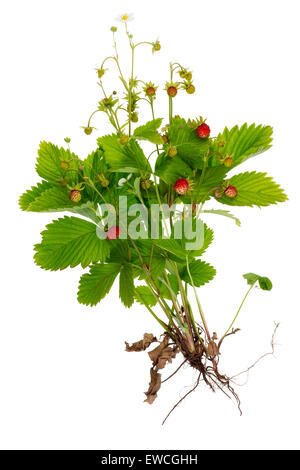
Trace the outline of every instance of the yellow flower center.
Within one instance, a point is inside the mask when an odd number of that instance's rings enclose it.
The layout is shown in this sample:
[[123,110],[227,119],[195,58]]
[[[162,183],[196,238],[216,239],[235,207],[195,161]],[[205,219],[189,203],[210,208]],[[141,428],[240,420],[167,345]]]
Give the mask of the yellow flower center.
[[127,21],[128,20],[128,16],[129,15],[126,14],[122,15],[122,19],[123,21]]

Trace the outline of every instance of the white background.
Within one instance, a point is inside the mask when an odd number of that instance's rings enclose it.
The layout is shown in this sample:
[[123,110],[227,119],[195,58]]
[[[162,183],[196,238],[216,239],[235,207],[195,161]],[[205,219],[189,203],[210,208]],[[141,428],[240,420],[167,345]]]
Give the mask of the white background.
[[[1,276],[0,363],[0,448],[11,449],[299,449],[299,261],[299,69],[299,2],[270,0],[150,1],[39,0],[17,1],[1,2],[0,21],[1,59],[0,92],[1,124]],[[207,221],[215,230],[215,241],[205,256],[218,270],[215,280],[200,291],[209,326],[220,334],[228,325],[247,288],[241,274],[251,271],[270,276],[274,285],[272,292],[253,291],[236,325],[243,330],[224,344],[221,367],[230,375],[248,366],[261,354],[268,351],[274,321],[280,322],[277,340],[276,358],[268,357],[253,370],[246,386],[238,388],[244,413],[241,418],[233,403],[220,393],[214,394],[202,386],[185,401],[162,428],[161,421],[172,406],[194,383],[195,375],[188,367],[164,385],[152,407],[142,402],[149,379],[150,361],[146,353],[124,353],[124,340],[135,341],[146,331],[161,334],[150,315],[138,304],[128,311],[119,303],[117,287],[98,307],[90,308],[78,304],[76,298],[77,284],[82,271],[78,268],[57,273],[42,271],[34,263],[32,245],[40,240],[40,230],[53,218],[50,214],[20,213],[17,201],[20,194],[38,181],[34,166],[39,141],[45,139],[62,146],[65,135],[72,137],[71,148],[83,158],[96,146],[96,137],[110,129],[100,114],[94,122],[99,131],[88,138],[81,129],[101,97],[94,69],[112,51],[110,26],[116,24],[115,17],[127,10],[136,16],[130,27],[136,40],[161,40],[162,50],[153,56],[148,48],[138,50],[136,71],[140,78],[161,84],[156,115],[167,116],[167,98],[162,88],[168,77],[168,61],[178,61],[193,69],[197,94],[189,96],[182,92],[175,100],[175,112],[192,117],[202,115],[206,117],[214,135],[225,127],[249,121],[274,126],[274,147],[266,153],[249,161],[238,170],[268,171],[286,190],[290,199],[287,203],[262,209],[241,208],[234,211],[243,221],[240,229],[232,221],[207,215]],[[118,38],[125,68],[128,49],[122,33]],[[143,122],[151,117],[145,108]],[[175,368],[175,364],[164,371],[165,376]],[[108,91],[113,85],[108,79]]]

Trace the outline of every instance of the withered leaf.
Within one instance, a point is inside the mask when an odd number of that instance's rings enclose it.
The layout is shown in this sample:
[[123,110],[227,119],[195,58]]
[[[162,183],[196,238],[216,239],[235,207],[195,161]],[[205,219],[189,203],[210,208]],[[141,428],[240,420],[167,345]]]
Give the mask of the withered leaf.
[[150,370],[150,380],[149,387],[147,391],[145,394],[147,398],[144,401],[150,404],[152,404],[157,397],[157,393],[161,386],[161,374],[152,368]]
[[145,333],[143,339],[139,341],[135,342],[130,346],[126,341],[125,343],[127,352],[131,352],[133,351],[138,352],[146,350],[150,345],[152,343],[157,341],[156,337],[153,334]]
[[154,349],[148,353],[149,356],[153,363],[153,366],[156,367],[156,371],[164,368],[167,362],[171,363],[173,358],[175,358],[176,354],[177,354],[178,350],[176,346],[174,347],[168,345],[169,341],[169,337],[165,336],[162,342]]
[[219,350],[217,345],[214,341],[210,341],[207,347],[207,355],[213,357],[219,355]]

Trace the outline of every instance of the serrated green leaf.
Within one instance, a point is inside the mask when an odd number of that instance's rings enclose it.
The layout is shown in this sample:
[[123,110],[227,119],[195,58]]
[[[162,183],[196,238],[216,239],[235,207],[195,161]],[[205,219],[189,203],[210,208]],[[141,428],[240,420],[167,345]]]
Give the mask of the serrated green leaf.
[[134,300],[134,293],[135,287],[134,289],[133,273],[132,266],[129,264],[125,264],[121,266],[121,267],[119,283],[119,295],[122,302],[125,306],[125,307],[129,307],[133,304]]
[[247,281],[248,284],[252,286],[253,285],[258,281],[259,285],[262,290],[266,290],[269,291],[273,288],[271,280],[269,278],[260,276],[254,273],[246,273],[248,274],[244,274],[243,276]]
[[78,301],[83,304],[93,306],[100,302],[109,292],[113,284],[115,279],[120,271],[121,265],[117,263],[110,263],[108,264],[98,264],[91,266],[89,273],[83,274],[80,280],[78,292]]
[[27,209],[29,211],[38,212],[42,212],[61,211],[66,210],[70,208],[72,209],[82,205],[82,202],[78,203],[72,202],[69,197],[69,191],[65,188],[54,186],[42,192],[40,196],[35,198],[35,200],[30,203]]
[[140,304],[152,307],[156,305],[157,301],[151,290],[148,286],[139,286],[135,288],[135,295],[136,299]]
[[[77,156],[69,151],[63,148],[59,148],[54,144],[43,141],[40,145],[38,152],[37,164],[36,165],[36,170],[40,177],[51,182],[58,182],[66,173],[70,179],[74,183],[78,181],[77,172],[79,165],[79,160]],[[65,161],[69,163],[69,170],[66,172],[63,171],[60,166],[61,161]]]
[[284,202],[287,198],[282,188],[270,177],[265,175],[266,173],[247,172],[232,176],[228,182],[228,183],[236,188],[238,193],[236,198],[232,199],[229,198],[224,194],[221,199],[217,201],[232,206],[251,206],[255,205],[259,207],[266,206],[280,202]]
[[52,184],[46,181],[42,181],[35,186],[33,186],[28,190],[24,193],[23,193],[19,199],[19,204],[22,210],[24,211],[28,209],[29,205],[42,195],[42,193],[50,188],[54,187],[53,186]]
[[46,226],[46,230],[42,232],[42,243],[35,245],[35,260],[38,265],[47,270],[62,270],[69,266],[73,267],[80,264],[84,267],[93,262],[101,261],[105,261],[109,254],[109,241],[99,239],[96,233],[96,225],[85,220],[75,217],[66,217],[55,220]]
[[189,165],[183,161],[180,157],[176,156],[177,157],[169,157],[163,154],[161,154],[156,163],[155,170],[155,174],[161,178],[165,183],[169,184],[173,184],[178,179],[183,177],[185,178],[192,177],[193,172]]
[[148,174],[152,172],[151,167],[141,148],[136,140],[132,139],[125,145],[120,144],[118,135],[107,135],[98,139],[98,143],[104,149],[104,156],[106,161],[110,167],[111,171],[130,173]]
[[[213,147],[218,153],[230,155],[233,158],[234,162],[231,168],[235,167],[236,165],[240,164],[249,158],[255,156],[264,152],[271,147],[273,129],[269,126],[265,126],[252,124],[249,127],[246,123],[240,127],[235,126],[230,130],[226,127],[221,135],[220,133]],[[218,147],[217,142],[223,140],[226,144],[222,147]]]
[[[201,260],[196,260],[189,264],[189,268],[195,287],[199,287],[207,283],[213,279],[216,273],[216,269],[209,264]],[[186,266],[182,272],[182,279],[189,284],[191,284],[191,280],[188,272]]]
[[210,228],[205,224],[204,225],[204,236],[203,243],[202,247],[198,250],[190,250],[190,252],[188,254],[190,258],[192,257],[196,257],[203,256],[201,255],[205,252],[212,242],[214,238],[214,233],[212,229]]
[[140,140],[146,140],[158,145],[164,143],[160,134],[157,130],[161,125],[162,124],[162,120],[163,119],[159,118],[149,122],[144,125],[137,127],[134,131],[134,137]]

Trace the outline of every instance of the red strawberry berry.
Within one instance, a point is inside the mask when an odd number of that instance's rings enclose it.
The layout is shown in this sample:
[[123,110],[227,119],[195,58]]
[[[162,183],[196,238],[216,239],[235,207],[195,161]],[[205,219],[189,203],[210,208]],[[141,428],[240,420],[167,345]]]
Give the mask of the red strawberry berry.
[[146,90],[146,95],[150,97],[151,97],[155,96],[156,92],[155,88],[150,86],[150,88],[149,86]]
[[168,86],[167,92],[169,96],[173,98],[174,97],[177,95],[177,88],[174,86],[170,86],[169,88]]
[[177,180],[174,185],[174,190],[175,190],[177,194],[182,195],[186,194],[189,188],[189,183],[185,178],[181,178]]
[[69,195],[70,200],[75,203],[79,202],[81,199],[81,192],[78,190],[72,190]]
[[199,138],[205,138],[209,136],[210,134],[210,128],[206,123],[202,123],[196,130],[196,132]]
[[113,240],[119,237],[120,231],[120,230],[119,226],[113,226],[115,227],[111,227],[106,233],[106,236],[108,240]]
[[237,196],[238,192],[236,188],[236,187],[229,185],[225,190],[225,195],[229,198],[233,199]]

